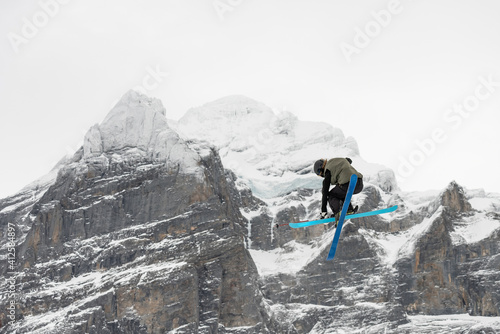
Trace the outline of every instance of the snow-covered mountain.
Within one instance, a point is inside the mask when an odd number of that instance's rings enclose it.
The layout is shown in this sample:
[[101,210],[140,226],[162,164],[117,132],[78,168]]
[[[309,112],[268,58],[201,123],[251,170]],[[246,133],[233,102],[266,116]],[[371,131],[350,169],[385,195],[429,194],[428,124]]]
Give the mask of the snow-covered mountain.
[[233,171],[242,182],[247,184],[257,197],[267,199],[284,195],[301,188],[318,189],[321,181],[317,176],[310,173],[313,162],[322,157],[326,158],[350,156],[354,161],[355,165],[364,170],[366,179],[387,190],[397,189],[394,173],[386,167],[365,161],[360,157],[358,146],[354,138],[350,137],[346,138],[341,130],[326,123],[300,121],[292,113],[284,111],[276,113],[263,104],[243,96],[230,96],[190,110],[177,123],[171,122],[176,131],[185,137],[205,141],[217,147],[225,167]]
[[[51,173],[0,202],[1,257],[0,306],[5,312],[0,315],[0,333],[376,333],[494,333],[500,330],[500,195],[465,188],[450,180],[449,187],[440,191],[408,193],[399,190],[392,170],[362,158],[354,138],[346,138],[341,130],[324,123],[302,121],[289,112],[275,112],[263,104],[243,96],[230,96],[190,110],[178,121],[169,120],[160,101],[129,90],[102,122],[88,130],[82,147],[74,156],[63,159]],[[321,180],[310,169],[316,158],[352,157],[353,165],[364,174],[365,190],[352,198],[363,212],[395,204],[400,205],[396,213],[346,221],[335,261],[325,261],[335,227],[324,225],[294,230],[286,226],[275,229],[275,225],[319,216]]]

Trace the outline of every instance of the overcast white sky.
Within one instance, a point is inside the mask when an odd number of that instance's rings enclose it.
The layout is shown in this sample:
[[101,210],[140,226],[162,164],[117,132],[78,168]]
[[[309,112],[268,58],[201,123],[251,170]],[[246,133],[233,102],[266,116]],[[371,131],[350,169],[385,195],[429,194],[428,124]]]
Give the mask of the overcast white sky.
[[494,0],[391,1],[273,0],[159,0],[153,1],[103,0],[9,0],[0,3],[0,142],[1,148],[0,197],[10,195],[49,171],[62,156],[73,152],[81,145],[84,134],[92,124],[101,122],[116,100],[131,88],[141,86],[149,95],[159,97],[167,108],[167,118],[178,120],[189,108],[232,94],[243,94],[279,110],[290,110],[302,120],[324,121],[342,129],[346,135],[356,138],[363,159],[388,166],[395,170],[404,191],[441,189],[453,180],[468,188],[483,188],[489,192],[500,192],[500,179],[497,174],[500,166],[500,39],[499,2]]

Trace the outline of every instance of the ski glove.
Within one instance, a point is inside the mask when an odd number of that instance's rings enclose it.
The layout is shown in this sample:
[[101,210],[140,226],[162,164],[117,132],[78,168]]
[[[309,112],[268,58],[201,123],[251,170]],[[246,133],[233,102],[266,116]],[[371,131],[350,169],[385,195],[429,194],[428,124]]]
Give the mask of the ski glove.
[[327,212],[321,212],[320,217],[320,219],[324,219],[327,218]]

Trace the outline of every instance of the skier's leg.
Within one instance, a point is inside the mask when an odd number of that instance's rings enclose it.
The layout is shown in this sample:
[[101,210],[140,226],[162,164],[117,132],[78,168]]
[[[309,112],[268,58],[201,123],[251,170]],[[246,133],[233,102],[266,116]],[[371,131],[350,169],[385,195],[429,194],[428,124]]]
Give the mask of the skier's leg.
[[[336,186],[329,192],[329,200],[330,206],[334,214],[341,211],[344,199],[347,193],[347,190],[349,186],[349,181],[348,183]],[[353,193],[354,194],[361,192],[364,186],[361,178],[358,178],[355,189]],[[353,212],[357,211],[352,205],[352,203],[349,203],[348,212]]]
[[363,190],[364,186],[362,178],[358,178],[356,186],[354,190],[353,194],[357,194]]
[[[364,187],[362,178],[358,178],[356,186],[354,190],[353,194],[357,194],[361,192],[363,188]],[[357,212],[359,206],[353,207],[352,202],[349,204],[348,213],[348,214],[352,214]]]
[[333,187],[328,194],[328,201],[331,209],[334,215],[339,212],[340,212],[342,207],[343,201],[344,200],[347,193],[347,188],[348,187],[344,188],[344,185],[338,185],[334,187]]

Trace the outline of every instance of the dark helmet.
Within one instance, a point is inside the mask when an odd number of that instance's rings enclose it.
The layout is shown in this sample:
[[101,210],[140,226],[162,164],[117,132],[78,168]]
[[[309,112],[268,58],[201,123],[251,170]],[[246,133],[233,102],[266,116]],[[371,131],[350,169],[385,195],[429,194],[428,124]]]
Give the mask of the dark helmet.
[[324,168],[326,164],[326,160],[322,159],[321,159],[319,160],[318,160],[314,163],[313,170],[318,176],[323,176],[324,174]]

